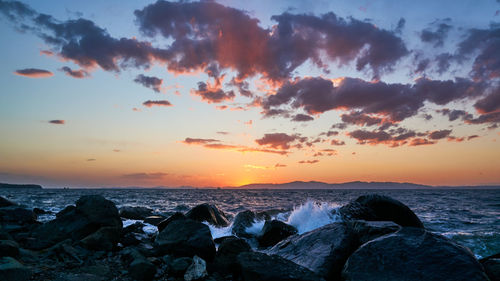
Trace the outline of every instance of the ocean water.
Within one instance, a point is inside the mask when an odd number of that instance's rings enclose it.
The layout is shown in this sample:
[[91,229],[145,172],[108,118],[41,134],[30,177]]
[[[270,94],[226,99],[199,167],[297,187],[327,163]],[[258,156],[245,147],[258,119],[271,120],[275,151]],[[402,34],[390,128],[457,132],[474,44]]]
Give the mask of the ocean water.
[[[500,190],[340,190],[235,190],[201,189],[178,190],[162,189],[44,189],[40,190],[30,189],[0,189],[0,195],[31,208],[36,207],[54,212],[54,214],[38,217],[42,221],[53,219],[56,213],[68,205],[73,205],[81,195],[99,194],[112,201],[118,206],[145,206],[153,209],[155,213],[167,216],[177,211],[185,212],[196,205],[203,203],[215,204],[232,219],[238,212],[248,209],[255,211],[269,211],[275,218],[296,226],[300,234],[341,219],[332,214],[332,210],[341,206],[362,195],[374,193],[390,196],[404,203],[417,214],[428,230],[448,237],[469,248],[478,258],[500,253]],[[210,227],[214,238],[231,234],[231,225],[224,228]],[[260,232],[264,222],[258,221],[246,231],[256,233]],[[154,226],[147,226],[146,231],[151,232],[157,231]],[[127,220],[124,224],[129,224],[134,221]]]

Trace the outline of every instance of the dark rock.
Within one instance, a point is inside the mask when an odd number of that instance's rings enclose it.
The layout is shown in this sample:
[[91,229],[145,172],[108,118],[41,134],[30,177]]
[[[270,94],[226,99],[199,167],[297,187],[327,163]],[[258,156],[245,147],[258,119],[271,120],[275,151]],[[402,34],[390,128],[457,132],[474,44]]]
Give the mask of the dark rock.
[[193,259],[192,263],[187,269],[184,275],[184,281],[200,280],[208,275],[206,267],[206,262],[198,256],[194,256]]
[[166,218],[162,216],[149,216],[145,218],[144,219],[144,223],[147,223],[156,226]]
[[143,228],[145,226],[143,223],[139,222],[134,222],[136,223],[127,226],[122,229],[122,235],[124,235],[128,233],[144,233]]
[[169,264],[169,272],[171,275],[179,277],[184,275],[184,274],[188,268],[192,263],[193,259],[189,257],[183,257],[175,259]]
[[272,246],[284,239],[292,235],[297,233],[297,229],[294,227],[283,222],[276,220],[266,221],[262,230],[258,238],[259,245],[262,247],[267,247]]
[[344,220],[350,220],[354,219],[372,221],[392,221],[404,227],[411,227],[424,228],[423,224],[417,216],[405,205],[401,202],[387,196],[372,194],[370,195],[364,195],[359,197],[354,201],[340,208],[339,211]]
[[213,265],[213,271],[224,273],[232,273],[236,265],[237,256],[242,252],[247,252],[252,250],[249,244],[243,239],[235,237],[229,237],[224,240],[220,245],[217,251],[215,259]]
[[93,250],[98,250],[111,251],[117,244],[120,239],[120,229],[113,227],[102,227],[95,232],[84,238],[81,241],[84,247]]
[[166,219],[160,222],[157,226],[159,232],[160,232],[171,222],[175,220],[182,220],[186,219],[186,217],[183,213],[177,212],[175,213]]
[[349,221],[345,222],[346,225],[350,230],[356,236],[359,246],[363,244],[379,237],[388,234],[393,233],[401,229],[402,227],[393,222],[387,221],[367,221],[359,220],[357,221]]
[[31,224],[36,223],[37,215],[31,210],[30,210],[15,206],[6,207],[0,208],[0,223],[13,223],[21,225],[27,224]]
[[0,227],[0,240],[13,240],[12,236],[7,232],[5,231]]
[[236,216],[233,222],[232,231],[233,234],[239,237],[245,238],[249,238],[253,237],[253,235],[246,232],[246,229],[252,225],[255,221],[256,218],[255,213],[249,210],[244,210],[246,211],[239,212]]
[[43,210],[43,209],[38,208],[34,208],[33,211],[36,215],[38,215],[49,214],[53,212]]
[[130,265],[128,270],[130,275],[134,280],[145,281],[149,280],[153,280],[157,270],[154,264],[144,259],[138,259],[133,261]]
[[0,208],[6,207],[15,206],[18,204],[16,203],[11,201],[5,198],[0,196]]
[[70,205],[68,206],[67,206],[62,210],[57,213],[56,214],[56,218],[64,217],[66,215],[71,213],[75,211],[76,207],[77,206]]
[[29,280],[31,276],[31,270],[20,263],[12,257],[0,257],[0,280],[5,281],[20,281]]
[[275,255],[270,256],[263,253],[255,252],[243,252],[238,255],[237,260],[237,267],[234,279],[246,281],[251,280],[272,281],[317,280],[322,280],[320,277],[308,269]]
[[201,222],[205,221],[213,225],[218,226],[227,226],[229,223],[224,213],[215,206],[210,204],[204,203],[196,206],[186,213],[186,217]]
[[121,208],[120,208],[119,212],[120,216],[121,217],[129,219],[138,220],[143,220],[147,217],[152,215],[152,209],[145,207],[141,207],[125,206]]
[[130,232],[123,235],[122,236],[120,240],[120,243],[125,247],[139,245],[141,242],[141,240],[137,238],[137,237],[134,233]]
[[350,256],[345,265],[342,274],[343,280],[471,280],[489,280],[482,267],[469,250],[442,236],[431,233],[419,228],[407,227],[395,233],[380,237],[363,245]]
[[124,263],[128,265],[134,261],[134,260],[145,259],[146,259],[138,250],[132,247],[124,249],[120,252],[121,259]]
[[0,257],[8,256],[11,257],[17,257],[19,254],[19,246],[15,241],[7,240],[0,240]]
[[91,195],[89,196],[82,196],[76,203],[76,207],[68,207],[59,213],[55,219],[44,224],[34,230],[31,234],[34,239],[31,239],[26,246],[32,249],[44,249],[69,238],[73,240],[80,240],[88,236],[103,227],[109,227],[116,228],[118,234],[122,228],[122,222],[118,214],[118,211],[114,203],[99,195]]
[[500,281],[500,254],[496,254],[482,259],[480,261],[487,275],[490,279],[492,281]]
[[208,226],[202,223],[189,219],[183,220],[175,220],[169,223],[158,235],[155,240],[155,248],[159,254],[172,254],[180,257],[185,256],[190,257],[197,255],[205,260],[212,261],[215,255],[215,245]]
[[84,262],[80,256],[88,256],[89,252],[84,249],[80,249],[78,252],[71,244],[71,240],[69,239],[56,244],[42,252],[45,257],[57,261],[67,264],[81,265]]
[[239,238],[233,235],[230,236],[225,236],[219,237],[214,239],[214,241],[216,244],[220,244],[227,239],[232,239]]

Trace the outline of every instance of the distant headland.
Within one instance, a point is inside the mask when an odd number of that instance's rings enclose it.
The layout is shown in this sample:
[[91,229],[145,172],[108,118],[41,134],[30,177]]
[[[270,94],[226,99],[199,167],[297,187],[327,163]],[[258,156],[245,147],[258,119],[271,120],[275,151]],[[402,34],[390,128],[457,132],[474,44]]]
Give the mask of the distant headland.
[[41,185],[33,184],[16,184],[0,183],[0,189],[8,189],[6,188],[13,189],[17,189],[21,188],[26,189],[42,189],[42,187]]

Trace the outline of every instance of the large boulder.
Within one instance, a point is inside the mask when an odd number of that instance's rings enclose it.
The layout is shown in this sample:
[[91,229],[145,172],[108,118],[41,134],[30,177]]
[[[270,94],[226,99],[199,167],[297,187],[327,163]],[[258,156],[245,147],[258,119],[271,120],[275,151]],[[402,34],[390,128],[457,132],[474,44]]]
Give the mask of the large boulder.
[[100,250],[109,251],[113,250],[116,246],[120,239],[120,230],[115,227],[102,227],[95,232],[82,239],[81,242],[86,248],[93,250]]
[[247,252],[252,251],[250,245],[243,239],[234,237],[230,237],[223,240],[219,246],[216,255],[213,265],[214,271],[226,274],[232,273],[233,269],[235,268],[238,254],[243,252]]
[[205,221],[213,225],[218,226],[227,226],[229,223],[224,213],[215,206],[210,204],[205,203],[196,206],[186,213],[186,217],[201,222]]
[[239,237],[246,238],[251,238],[253,235],[246,232],[246,229],[251,226],[252,226],[256,219],[256,217],[255,213],[249,210],[244,210],[246,211],[239,212],[236,216],[233,222],[232,229],[232,233],[237,236]]
[[490,279],[492,281],[500,281],[500,254],[496,254],[479,260],[481,264],[482,264],[484,268],[486,273]]
[[128,270],[129,273],[131,277],[135,280],[142,281],[146,281],[153,280],[157,270],[154,264],[145,259],[136,259],[129,265]]
[[0,257],[0,280],[5,281],[26,281],[30,279],[32,273],[30,269],[20,263],[12,257]]
[[349,256],[363,243],[370,239],[393,232],[398,230],[398,226],[393,223],[385,222],[386,223],[372,222],[368,223],[363,221],[344,223],[341,222],[333,223],[300,235],[294,235],[282,241],[266,251],[266,253],[278,255],[313,271],[327,280],[336,280],[340,279],[341,272],[344,265]]
[[20,225],[31,224],[36,223],[37,215],[31,210],[19,207],[15,205],[12,206],[0,208],[0,224],[15,224]]
[[6,207],[15,206],[18,204],[16,203],[11,201],[1,196],[0,197],[0,208]]
[[183,213],[177,212],[175,213],[166,219],[162,220],[157,226],[159,232],[160,232],[171,222],[175,220],[182,220],[186,219],[186,217]]
[[266,221],[258,238],[259,245],[262,247],[267,247],[272,246],[284,239],[298,232],[296,228],[281,221],[275,220],[270,221]]
[[149,208],[145,207],[125,206],[121,208],[120,208],[119,212],[120,216],[121,217],[129,219],[138,220],[143,220],[147,217],[152,215],[153,210]]
[[198,256],[194,256],[192,262],[192,263],[187,269],[184,275],[184,281],[200,280],[208,275],[206,267],[206,262]]
[[372,194],[368,195],[364,195],[359,197],[354,201],[340,208],[339,211],[344,220],[351,220],[384,221],[392,221],[404,227],[411,227],[424,228],[423,224],[413,211],[401,202],[390,197],[376,194]]
[[88,236],[103,227],[108,227],[115,228],[118,234],[122,231],[122,222],[119,216],[118,211],[114,203],[99,195],[81,196],[76,203],[75,207],[68,207],[56,215],[55,219],[44,224],[34,230],[31,234],[32,239],[28,240],[26,247],[34,249],[43,249],[51,246],[59,242],[67,239],[80,240]]
[[252,281],[256,280],[267,281],[289,281],[322,280],[320,277],[308,269],[275,255],[270,256],[263,253],[255,252],[241,252],[237,258],[237,265],[234,280]]
[[0,257],[8,256],[11,257],[17,257],[19,254],[19,246],[15,241],[9,240],[0,240]]
[[404,228],[395,233],[378,238],[363,245],[350,256],[345,265],[341,275],[344,280],[354,280],[358,281],[365,280],[467,280],[471,281],[480,280],[489,280],[482,267],[469,250],[442,236],[431,233],[423,229],[410,227]]
[[193,257],[195,254],[205,260],[212,261],[216,253],[215,244],[212,238],[210,230],[208,226],[195,220],[187,219],[183,220],[175,220],[169,223],[157,236],[155,240],[155,249],[159,255],[170,254],[181,257]]

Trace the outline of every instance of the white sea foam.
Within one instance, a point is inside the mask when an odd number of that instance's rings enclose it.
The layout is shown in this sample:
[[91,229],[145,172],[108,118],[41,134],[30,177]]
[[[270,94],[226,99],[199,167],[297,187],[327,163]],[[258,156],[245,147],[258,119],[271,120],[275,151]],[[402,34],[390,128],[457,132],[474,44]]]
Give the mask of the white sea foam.
[[142,230],[147,234],[151,235],[157,233],[158,231],[158,230],[157,226],[156,226],[146,223],[143,224],[145,225]]
[[202,222],[208,226],[212,235],[213,240],[214,239],[226,236],[231,236],[232,234],[232,224],[226,227],[219,227],[212,225],[207,222]]
[[340,206],[332,204],[326,203],[321,203],[309,200],[301,206],[295,207],[288,218],[287,223],[297,228],[299,234],[301,234],[340,220],[340,217],[332,212],[332,211]]

